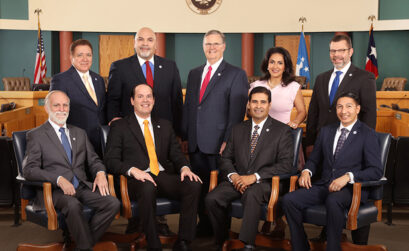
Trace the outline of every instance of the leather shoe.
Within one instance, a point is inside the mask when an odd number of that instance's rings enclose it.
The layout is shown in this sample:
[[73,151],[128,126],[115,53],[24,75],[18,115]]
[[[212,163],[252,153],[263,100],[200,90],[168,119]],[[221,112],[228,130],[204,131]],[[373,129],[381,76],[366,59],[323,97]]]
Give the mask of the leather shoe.
[[254,251],[255,248],[253,247],[245,247],[241,249],[238,250],[243,251]]
[[177,235],[171,231],[170,232],[169,226],[165,223],[157,223],[159,222],[156,223],[157,231],[158,235],[165,236],[170,236]]
[[175,251],[191,251],[190,246],[189,248],[189,243],[186,241],[182,240],[178,240],[174,245],[172,250]]

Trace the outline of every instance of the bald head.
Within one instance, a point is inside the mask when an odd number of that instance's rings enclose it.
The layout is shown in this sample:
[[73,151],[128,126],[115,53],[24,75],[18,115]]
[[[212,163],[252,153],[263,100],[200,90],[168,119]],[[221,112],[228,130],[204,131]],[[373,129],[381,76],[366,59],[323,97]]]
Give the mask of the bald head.
[[137,55],[145,60],[149,60],[152,58],[156,51],[157,46],[156,41],[156,36],[153,30],[147,27],[143,27],[136,33],[134,47],[137,54]]

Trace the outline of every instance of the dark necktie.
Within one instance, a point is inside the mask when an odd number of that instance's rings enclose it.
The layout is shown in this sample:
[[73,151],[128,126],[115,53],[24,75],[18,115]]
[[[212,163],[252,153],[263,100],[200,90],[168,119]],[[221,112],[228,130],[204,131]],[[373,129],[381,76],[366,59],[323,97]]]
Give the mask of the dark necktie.
[[253,158],[255,150],[259,136],[258,131],[259,127],[260,128],[257,124],[256,126],[255,124],[254,129],[251,140],[250,147],[250,157]]
[[146,68],[146,78],[147,84],[149,84],[153,89],[153,76],[149,61],[147,61],[145,62]]
[[204,79],[200,90],[200,94],[199,103],[201,102],[202,98],[203,97],[208,84],[210,80],[212,68],[210,65],[208,68],[208,70],[207,74],[206,74]]
[[331,87],[330,95],[329,97],[330,101],[330,105],[332,105],[333,101],[334,101],[335,95],[337,91],[339,84],[340,80],[340,76],[342,73],[342,71],[336,71],[336,77],[335,77]]
[[[64,149],[66,153],[70,163],[72,164],[72,153],[71,148],[69,143],[68,138],[63,127],[62,126],[59,130],[61,134],[61,141]],[[78,178],[74,175],[73,180],[72,178],[72,183],[75,189],[76,188],[77,188],[79,184]]]
[[348,131],[349,133],[349,130],[345,128],[342,128],[341,130],[341,134],[338,140],[334,154],[334,160],[338,159],[337,158],[338,153],[339,153],[343,146],[345,142],[347,137],[346,138]]

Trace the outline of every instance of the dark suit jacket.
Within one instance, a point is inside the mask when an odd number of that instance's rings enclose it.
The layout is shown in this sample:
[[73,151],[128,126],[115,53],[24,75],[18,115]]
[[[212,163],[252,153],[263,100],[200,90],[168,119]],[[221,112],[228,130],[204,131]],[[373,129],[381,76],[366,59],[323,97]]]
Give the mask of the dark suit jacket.
[[98,105],[95,104],[84,85],[82,80],[75,68],[72,65],[71,68],[66,71],[53,76],[51,84],[50,90],[60,90],[66,93],[70,99],[70,112],[67,123],[77,126],[85,130],[97,153],[101,155],[102,152],[101,148],[100,125],[106,125],[105,108],[105,85],[101,76],[91,71],[89,72],[92,79],[98,102]]
[[[101,171],[105,171],[105,167],[94,150],[86,135],[85,131],[77,127],[67,124],[72,150],[72,165],[69,160],[60,140],[49,122],[48,121],[42,125],[27,132],[27,143],[26,154],[23,163],[23,175],[27,180],[52,182],[53,187],[57,187],[57,180],[58,176],[62,176],[71,182],[74,173],[79,180],[92,189],[92,183],[87,180],[86,169],[91,174],[94,180],[97,172]],[[43,201],[42,188],[37,191],[37,201],[36,205],[44,205],[40,202]]]
[[[344,92],[351,91],[359,95],[361,103],[361,110],[359,115],[359,119],[374,129],[376,126],[376,86],[374,74],[363,70],[352,64],[340,84],[335,96],[335,100]],[[308,111],[307,126],[306,145],[313,145],[319,132],[322,127],[339,121],[336,114],[336,106],[335,102],[330,107],[328,87],[330,79],[333,69],[317,76]]]
[[[127,172],[131,167],[135,167],[145,171],[149,166],[149,158],[143,134],[141,129],[134,114],[131,114],[123,119],[115,121],[111,124],[111,128],[108,137],[106,150],[104,159],[108,170],[114,174],[124,175],[128,177]],[[167,173],[179,173],[180,168],[184,166],[190,166],[188,161],[182,153],[171,124],[169,121],[162,119],[151,118],[154,134],[155,148],[159,163],[161,164]]]
[[209,82],[201,102],[199,104],[199,96],[204,65],[191,70],[188,76],[185,102],[183,110],[183,129],[184,139],[188,139],[189,152],[194,152],[198,146],[202,153],[203,152],[207,154],[218,154],[222,143],[228,140],[232,126],[242,121],[245,113],[248,96],[248,90],[249,86],[246,74],[242,69],[229,64],[223,60]]
[[322,164],[322,172],[321,179],[316,182],[316,184],[323,184],[328,183],[337,178],[349,172],[353,173],[355,182],[371,180],[377,180],[381,178],[383,174],[381,162],[381,153],[377,137],[374,130],[358,120],[350,132],[346,141],[338,154],[337,160],[334,160],[333,153],[333,147],[336,131],[339,126],[339,122],[322,128],[314,147],[313,151],[304,168],[312,171],[313,177],[316,172],[319,165]]
[[261,131],[255,150],[254,157],[250,159],[250,144],[252,128],[252,120],[250,119],[240,123],[233,127],[231,135],[226,147],[221,157],[220,164],[220,170],[226,179],[228,174],[235,172],[241,175],[246,175],[255,173],[259,174],[261,179],[267,182],[271,182],[271,178],[275,175],[290,173],[292,172],[292,165],[294,152],[293,139],[292,133],[290,127],[270,117],[269,116]]
[[[154,83],[155,105],[152,112],[153,116],[171,121],[177,134],[181,136],[180,127],[182,116],[182,111],[183,99],[181,87],[181,82],[179,72],[175,62],[155,55],[154,58]],[[133,108],[130,101],[132,89],[136,84],[143,83],[147,83],[136,54],[132,56],[112,63],[109,74],[109,82],[107,94],[107,117],[109,122],[115,117],[124,117],[133,113]]]

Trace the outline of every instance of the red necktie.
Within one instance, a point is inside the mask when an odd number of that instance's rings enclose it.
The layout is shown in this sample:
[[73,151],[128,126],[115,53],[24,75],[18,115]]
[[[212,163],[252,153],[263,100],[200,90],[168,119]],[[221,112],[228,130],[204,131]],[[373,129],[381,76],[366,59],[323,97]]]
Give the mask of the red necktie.
[[149,84],[153,89],[153,78],[151,68],[149,62],[150,61],[146,61],[145,63],[146,67],[146,78],[147,84]]
[[205,92],[207,86],[210,80],[212,68],[210,65],[208,68],[208,71],[203,81],[202,86],[200,90],[200,94],[199,103],[200,103]]

